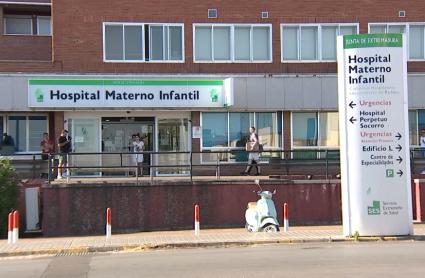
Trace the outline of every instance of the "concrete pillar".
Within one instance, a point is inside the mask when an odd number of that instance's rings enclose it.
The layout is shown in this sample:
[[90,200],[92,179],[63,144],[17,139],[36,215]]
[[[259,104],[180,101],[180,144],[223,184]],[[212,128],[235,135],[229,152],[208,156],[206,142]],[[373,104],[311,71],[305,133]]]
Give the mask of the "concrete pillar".
[[58,112],[54,112],[53,123],[54,132],[53,137],[55,147],[55,151],[58,151],[57,146],[57,140],[59,137],[61,133],[61,132],[64,128],[64,112],[60,111],[56,111]]
[[291,149],[291,112],[289,111],[284,111],[283,114],[283,142],[284,150],[286,151],[290,151]]
[[[200,119],[200,112],[198,111],[192,111],[191,114],[192,127],[197,126],[201,126]],[[200,151],[201,149],[201,140],[198,138],[193,138],[191,139],[192,145],[192,151]],[[196,164],[200,164],[200,155],[193,155],[193,163]],[[191,134],[193,133],[190,130]]]

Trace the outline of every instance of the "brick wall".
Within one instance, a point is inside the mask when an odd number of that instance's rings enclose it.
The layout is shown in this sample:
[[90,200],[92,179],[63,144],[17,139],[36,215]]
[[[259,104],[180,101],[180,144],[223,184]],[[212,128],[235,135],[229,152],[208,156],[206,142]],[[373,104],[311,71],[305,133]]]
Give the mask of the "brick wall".
[[[52,56],[52,39],[51,37],[31,35],[5,35],[4,32],[3,19],[5,14],[13,15],[15,14],[32,16],[33,33],[35,33],[37,28],[37,19],[36,15],[47,16],[51,15],[50,7],[45,5],[41,6],[23,5],[7,5],[1,6],[3,1],[0,1],[0,62],[1,60],[0,71],[8,71],[2,68],[3,61],[12,61],[17,66],[11,71],[20,71],[20,64],[24,61],[46,61],[51,62]],[[47,3],[51,1],[40,1],[40,3]]]
[[[310,0],[298,1],[283,0],[253,1],[213,1],[207,2],[190,0],[178,1],[165,0],[160,2],[127,0],[119,1],[108,1],[94,0],[90,1],[76,0],[72,1],[57,0],[52,3],[54,30],[53,42],[54,50],[48,47],[38,48],[41,42],[34,41],[28,42],[21,40],[11,42],[0,38],[0,44],[6,48],[0,51],[4,55],[5,51],[12,51],[6,59],[11,60],[17,57],[26,60],[50,60],[50,51],[53,51],[54,64],[12,62],[8,63],[0,62],[0,72],[42,72],[97,73],[134,73],[138,74],[149,73],[153,74],[158,73],[172,74],[191,73],[207,74],[214,73],[301,73],[336,73],[336,63],[280,63],[280,23],[300,23],[359,22],[361,33],[367,32],[368,22],[425,22],[425,1],[409,0],[404,1],[392,0],[358,0],[338,1],[334,0],[314,1]],[[103,44],[102,23],[107,21],[116,22],[185,23],[185,63],[104,63],[102,58]],[[219,64],[203,63],[193,63],[193,42],[192,23],[267,23],[272,24],[273,63],[225,63]],[[425,72],[425,62],[410,62],[407,69],[411,72]],[[207,8],[218,8],[218,19],[207,19]],[[269,19],[261,19],[260,11],[269,11]],[[405,10],[407,15],[404,19],[398,17],[398,10]]]
[[6,35],[2,35],[0,38],[0,60],[16,60],[39,61],[37,60],[46,61],[51,61],[52,46],[52,42],[51,37],[43,36],[28,36]]
[[[201,207],[201,213],[202,227],[244,227],[244,213],[247,202],[257,200],[252,192],[255,188],[253,183],[241,184],[223,184],[176,184],[149,186],[113,185],[81,185],[73,184],[69,186],[45,186],[41,189],[43,205],[43,235],[50,236],[100,234],[104,233],[106,207],[112,207],[113,213],[113,232],[129,232],[154,230],[191,229],[193,224],[193,204],[198,203]],[[340,183],[315,182],[303,184],[281,184],[277,183],[265,185],[264,189],[271,190],[277,189],[277,194],[273,197],[277,210],[279,221],[282,222],[282,205],[285,201],[289,204],[291,225],[319,224],[341,223],[341,201]],[[19,185],[20,191],[19,210],[21,214],[21,232],[25,231],[25,188],[42,186],[42,180],[30,180]],[[421,208],[422,218],[425,214],[425,195],[424,184],[421,179],[420,194],[422,204]],[[412,199],[413,219],[416,219],[416,197],[415,186],[412,181]],[[421,175],[414,178],[423,178]]]
[[54,112],[53,119],[53,127],[54,133],[51,133],[50,137],[54,142],[55,150],[58,151],[57,146],[57,140],[59,137],[61,133],[61,132],[64,128],[64,112]]
[[50,3],[53,1],[51,0],[13,0],[9,1],[7,0],[5,1],[0,1],[0,3],[3,2],[13,2],[17,3],[21,2],[26,3]]
[[[63,62],[63,70],[67,72],[147,73],[312,73],[319,72],[323,73],[336,72],[336,63],[288,63],[284,64],[280,62],[280,23],[351,22],[359,22],[361,32],[367,32],[367,22],[410,21],[425,21],[425,16],[422,11],[425,10],[425,2],[412,0],[404,1],[388,0],[370,1],[366,0],[356,1],[352,0],[340,2],[335,0],[317,1],[264,1],[260,3],[255,1],[222,1],[202,2],[189,0],[183,1],[163,1],[159,2],[149,1],[135,2],[134,0],[110,1],[105,6],[104,1],[97,0],[89,1],[76,0],[74,1],[58,0],[53,3],[55,31],[54,41],[55,49],[55,60]],[[118,22],[168,22],[185,24],[185,63],[102,63],[102,23],[107,21]],[[193,63],[192,22],[199,23],[234,23],[238,22],[249,23],[273,23],[273,64],[230,64],[217,64]],[[218,19],[207,19],[207,8],[218,8]],[[425,71],[425,63],[410,64],[409,69],[413,71]],[[269,11],[270,19],[260,19],[260,11]],[[405,10],[408,15],[404,18],[398,18],[398,10]]]
[[[99,185],[91,184],[63,186],[48,186],[43,188],[43,235],[50,236],[104,234],[106,207],[112,207],[112,232],[130,232],[156,230],[191,229],[193,224],[193,204],[200,204],[202,227],[243,227],[245,223],[244,213],[248,202],[257,200],[257,196],[252,191],[257,188],[253,182],[246,183],[225,183],[215,184],[211,183],[195,184],[176,183],[167,185],[134,186],[122,184],[110,185]],[[277,189],[277,194],[273,197],[280,221],[282,214],[282,206],[285,201],[289,204],[291,224],[328,224],[341,223],[340,184],[321,182],[310,184],[282,184],[276,182],[268,185],[263,185],[264,190],[272,190]]]
[[[201,126],[200,117],[200,112],[198,111],[192,111],[191,113],[192,127],[195,126]],[[192,151],[194,151],[196,152],[201,150],[201,140],[198,138],[193,138],[191,139],[192,145]],[[200,155],[193,155],[192,158],[193,163],[195,164],[199,164],[201,163],[201,159]]]

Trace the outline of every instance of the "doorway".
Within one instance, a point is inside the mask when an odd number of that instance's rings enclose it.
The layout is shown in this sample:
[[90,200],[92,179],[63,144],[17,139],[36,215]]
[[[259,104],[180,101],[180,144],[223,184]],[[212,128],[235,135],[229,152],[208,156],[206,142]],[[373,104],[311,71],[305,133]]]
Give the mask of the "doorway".
[[162,167],[157,168],[156,175],[188,175],[191,168],[183,165],[189,165],[190,161],[190,154],[181,152],[189,152],[190,140],[189,131],[190,127],[188,119],[158,119],[158,150],[161,152],[171,152],[169,153],[163,153],[155,159],[156,163]]
[[[155,117],[101,117],[102,131],[102,166],[117,166],[130,167],[134,166],[131,159],[132,145],[132,135],[138,134],[143,141],[145,146],[144,151],[154,151],[154,135]],[[128,175],[130,171],[117,168],[115,169],[105,169],[101,174],[105,176],[112,175]],[[150,175],[151,156],[148,154],[144,154],[143,161],[143,175]]]

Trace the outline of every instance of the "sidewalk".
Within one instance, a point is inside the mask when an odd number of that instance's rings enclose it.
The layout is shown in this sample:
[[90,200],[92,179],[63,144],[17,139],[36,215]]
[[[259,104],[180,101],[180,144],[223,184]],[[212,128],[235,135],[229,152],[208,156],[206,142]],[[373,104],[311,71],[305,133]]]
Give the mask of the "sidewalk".
[[[342,236],[342,226],[305,226],[303,227],[291,227],[289,232],[269,233],[250,233],[243,229],[215,229],[201,230],[200,235],[195,237],[193,230],[181,231],[146,232],[131,234],[122,234],[114,235],[108,240],[103,236],[76,237],[19,239],[18,244],[8,244],[6,240],[0,240],[0,257],[35,255],[64,255],[78,253],[107,252],[116,251],[138,251],[156,249],[208,247],[244,246],[258,244],[285,243],[324,242],[354,241],[356,239],[350,238],[346,238]],[[400,240],[425,240],[425,224],[415,224],[414,227],[415,236],[393,237],[364,237],[358,239],[361,241]]]

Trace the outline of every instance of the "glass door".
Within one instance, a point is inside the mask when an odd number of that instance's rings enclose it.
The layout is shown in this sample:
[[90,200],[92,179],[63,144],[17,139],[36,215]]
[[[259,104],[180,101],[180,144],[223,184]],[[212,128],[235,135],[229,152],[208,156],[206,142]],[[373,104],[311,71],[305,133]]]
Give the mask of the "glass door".
[[[189,152],[189,128],[188,119],[158,119],[158,150],[161,152]],[[157,169],[157,175],[184,175],[189,174],[189,168],[182,165],[189,165],[190,161],[189,154],[181,154],[171,153],[169,154],[158,154],[155,160],[157,164],[163,166],[170,165],[170,167],[161,167]]]
[[[130,168],[135,166],[132,160],[132,136],[137,133],[143,141],[145,146],[144,151],[152,151],[154,148],[154,118],[148,117],[134,117],[130,118],[122,117],[106,117],[102,119],[102,150],[103,154],[102,159],[102,165],[107,166],[120,166],[127,167],[127,169],[113,168],[106,170],[104,170],[103,175],[127,175],[132,172]],[[144,154],[143,165],[143,175],[149,175],[150,171],[151,158],[149,154]]]
[[[72,138],[72,152],[79,153],[99,153],[100,151],[99,140],[100,142],[99,133],[99,119],[69,119],[68,124],[68,129]],[[88,155],[74,155],[70,154],[70,166],[80,166],[84,167],[95,166],[101,166],[101,155],[92,154]],[[93,168],[89,169],[77,169],[71,171],[72,175],[84,176],[100,175],[100,172]]]

